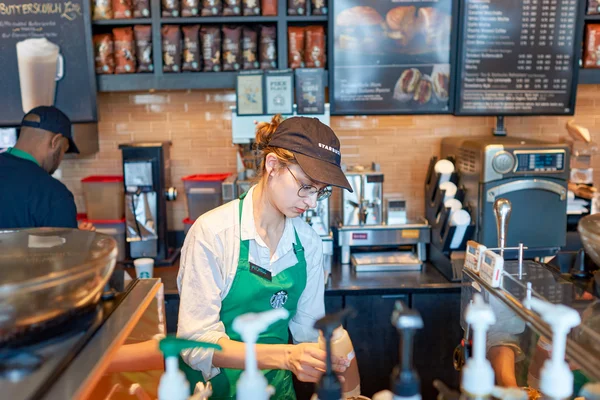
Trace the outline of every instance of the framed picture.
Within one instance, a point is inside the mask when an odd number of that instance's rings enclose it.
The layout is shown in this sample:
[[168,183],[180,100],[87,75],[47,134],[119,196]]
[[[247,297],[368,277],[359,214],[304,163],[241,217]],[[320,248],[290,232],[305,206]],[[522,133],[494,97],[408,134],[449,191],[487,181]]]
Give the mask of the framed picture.
[[266,113],[270,115],[277,114],[289,115],[293,114],[293,106],[294,100],[293,96],[294,92],[294,85],[293,81],[294,75],[292,70],[282,70],[280,71],[269,71],[265,76],[266,108]]
[[251,72],[242,72],[237,76],[236,87],[236,103],[237,115],[241,116],[258,115],[264,115],[264,106],[263,85],[264,76],[262,71],[253,71]]
[[324,78],[325,70],[320,68],[299,68],[295,70],[295,80],[296,94],[297,114],[301,115],[314,114],[324,114],[325,110],[325,99]]

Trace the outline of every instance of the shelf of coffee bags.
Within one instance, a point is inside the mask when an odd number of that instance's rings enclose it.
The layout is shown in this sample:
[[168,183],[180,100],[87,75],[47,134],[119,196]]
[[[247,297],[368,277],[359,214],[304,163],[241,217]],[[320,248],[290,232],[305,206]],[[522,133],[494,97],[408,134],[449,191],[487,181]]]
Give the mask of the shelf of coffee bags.
[[92,23],[93,25],[112,26],[118,26],[141,25],[149,25],[153,22],[151,18],[138,18],[134,19],[117,19],[97,20],[93,20]]
[[215,16],[213,17],[171,17],[161,18],[161,24],[204,24],[208,23],[223,24],[237,24],[260,23],[275,23],[278,21],[278,17],[274,16]]
[[326,15],[312,15],[308,16],[286,16],[286,20],[289,22],[327,22],[328,20],[328,16]]

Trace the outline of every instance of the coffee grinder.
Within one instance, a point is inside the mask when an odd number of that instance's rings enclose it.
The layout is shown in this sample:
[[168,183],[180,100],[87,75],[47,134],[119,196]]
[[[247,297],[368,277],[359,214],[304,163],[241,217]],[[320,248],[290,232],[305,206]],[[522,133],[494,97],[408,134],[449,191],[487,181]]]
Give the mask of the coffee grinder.
[[126,237],[128,254],[131,259],[146,257],[154,258],[156,265],[171,265],[179,254],[179,250],[170,250],[168,244],[167,219],[167,206],[166,202],[175,200],[177,196],[177,190],[170,186],[170,157],[169,152],[170,142],[139,143],[123,144],[119,146],[123,155],[123,169],[125,192]]

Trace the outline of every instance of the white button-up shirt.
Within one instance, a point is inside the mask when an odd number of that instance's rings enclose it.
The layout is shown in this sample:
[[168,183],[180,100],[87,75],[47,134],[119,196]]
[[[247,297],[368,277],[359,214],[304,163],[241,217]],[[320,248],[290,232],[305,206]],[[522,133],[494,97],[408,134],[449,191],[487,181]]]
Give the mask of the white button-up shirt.
[[[228,336],[220,319],[221,302],[228,294],[236,274],[240,249],[240,240],[250,240],[249,261],[271,272],[273,277],[299,262],[292,248],[295,241],[294,227],[303,246],[307,265],[307,279],[306,286],[299,300],[296,315],[290,320],[289,327],[295,342],[317,342],[319,333],[313,328],[314,322],[325,314],[324,305],[324,273],[322,265],[323,251],[321,237],[301,218],[286,218],[283,234],[272,257],[269,249],[256,231],[253,212],[252,187],[244,199],[241,226],[239,218],[239,200],[234,200],[203,215],[196,221],[188,233],[183,246],[177,282],[180,298],[178,329],[177,336],[194,340],[215,343],[220,339]],[[213,349],[192,349],[182,352],[183,359],[193,368],[202,372],[206,381],[220,373],[220,370],[212,365]]]

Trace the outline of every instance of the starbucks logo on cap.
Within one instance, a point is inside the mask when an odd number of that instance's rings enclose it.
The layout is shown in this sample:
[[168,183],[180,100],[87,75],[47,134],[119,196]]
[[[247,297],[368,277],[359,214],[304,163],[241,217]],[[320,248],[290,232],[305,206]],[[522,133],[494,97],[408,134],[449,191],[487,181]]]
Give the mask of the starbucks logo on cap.
[[271,298],[270,302],[271,306],[275,309],[282,308],[285,303],[287,302],[288,298],[288,294],[286,291],[282,290],[274,294]]

